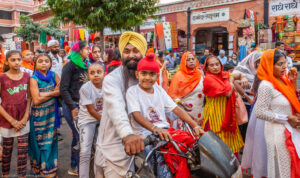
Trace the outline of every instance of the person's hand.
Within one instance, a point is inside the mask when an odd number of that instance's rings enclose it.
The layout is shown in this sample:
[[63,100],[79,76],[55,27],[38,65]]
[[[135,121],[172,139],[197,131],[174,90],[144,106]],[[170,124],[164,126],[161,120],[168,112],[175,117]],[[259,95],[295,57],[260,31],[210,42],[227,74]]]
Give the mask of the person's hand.
[[168,141],[172,140],[172,136],[169,134],[168,130],[159,128],[157,127],[155,127],[153,131],[154,134],[159,136],[161,140],[165,140]]
[[190,112],[192,111],[192,107],[184,102],[180,101],[179,103],[183,108],[185,111]]
[[76,108],[72,110],[72,117],[74,118],[78,116],[78,111],[79,113],[78,108]]
[[135,135],[132,134],[127,136],[122,139],[124,146],[124,147],[126,154],[131,156],[132,155],[138,154],[142,151],[144,150],[144,144],[142,138],[142,137]]
[[251,87],[250,83],[249,83],[247,78],[245,77],[244,77],[239,81],[241,82],[239,82],[242,88],[245,89],[250,89]]
[[193,128],[194,135],[196,136],[196,139],[199,139],[205,132],[203,129],[202,130],[200,126],[197,126]]
[[20,122],[16,120],[14,120],[12,124],[11,124],[14,128],[17,132],[18,131],[22,129],[23,128],[23,124]]
[[23,127],[25,127],[28,120],[28,117],[23,117],[20,121],[19,120],[20,124],[22,124]]
[[288,73],[288,77],[290,81],[291,81],[295,88],[297,88],[297,83],[298,73],[296,68],[296,70],[292,68],[291,68]]
[[292,127],[298,129],[296,128],[300,128],[300,117],[296,115],[297,116],[293,115],[289,115],[291,116],[288,116],[288,122]]
[[247,94],[245,94],[245,98],[248,102],[250,105],[254,105],[254,100],[250,98]]

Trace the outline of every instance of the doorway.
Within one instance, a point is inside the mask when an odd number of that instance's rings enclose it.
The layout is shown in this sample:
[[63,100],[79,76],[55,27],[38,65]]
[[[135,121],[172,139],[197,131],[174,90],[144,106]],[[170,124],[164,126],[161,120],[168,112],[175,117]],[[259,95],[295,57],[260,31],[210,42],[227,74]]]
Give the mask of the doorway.
[[196,33],[195,40],[195,52],[197,56],[201,56],[204,54],[204,50],[208,48],[213,55],[218,55],[219,51],[219,50],[224,49],[228,54],[228,33],[227,28],[223,27],[214,27],[210,28],[203,28],[199,29]]

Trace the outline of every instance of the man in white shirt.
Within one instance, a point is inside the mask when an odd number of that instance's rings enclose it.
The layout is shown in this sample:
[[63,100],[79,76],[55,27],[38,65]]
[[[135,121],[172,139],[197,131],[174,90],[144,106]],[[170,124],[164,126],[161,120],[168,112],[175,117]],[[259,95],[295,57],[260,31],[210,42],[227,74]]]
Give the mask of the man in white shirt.
[[48,54],[52,60],[52,64],[51,71],[52,71],[58,74],[58,75],[61,79],[62,70],[63,66],[63,61],[61,57],[59,55],[59,42],[56,40],[51,40],[47,43],[48,51],[49,51]]
[[224,65],[227,63],[227,57],[225,56],[225,52],[222,48],[219,52],[219,56],[218,57],[220,60],[223,66]]
[[138,61],[145,55],[147,48],[147,42],[143,36],[134,32],[124,32],[120,38],[119,43],[119,47],[122,58],[123,65],[116,69],[105,77],[103,84],[103,93],[104,97],[102,118],[100,124],[95,156],[95,177],[98,178],[106,177],[113,178],[120,178],[125,177],[128,171],[134,171],[134,160],[132,155],[137,154],[144,150],[144,145],[141,136],[134,135],[128,116],[125,98],[126,92],[129,87],[138,83],[138,82],[135,76]]

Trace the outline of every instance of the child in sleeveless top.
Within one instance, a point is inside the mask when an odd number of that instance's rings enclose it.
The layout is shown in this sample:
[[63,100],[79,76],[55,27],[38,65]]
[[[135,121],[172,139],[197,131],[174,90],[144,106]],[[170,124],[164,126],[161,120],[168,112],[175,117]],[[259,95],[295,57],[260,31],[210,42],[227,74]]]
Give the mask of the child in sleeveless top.
[[0,106],[0,133],[3,138],[3,145],[2,168],[2,173],[3,177],[7,177],[9,175],[11,158],[12,155],[14,138],[16,137],[18,141],[18,146],[17,177],[26,177],[28,144],[29,122],[29,112],[30,108],[31,100],[28,88],[29,84],[30,75],[25,72],[21,72],[20,68],[22,63],[22,58],[20,52],[15,50],[7,52],[5,61],[4,72],[6,73],[0,74],[0,88],[1,94],[0,94],[2,102]]

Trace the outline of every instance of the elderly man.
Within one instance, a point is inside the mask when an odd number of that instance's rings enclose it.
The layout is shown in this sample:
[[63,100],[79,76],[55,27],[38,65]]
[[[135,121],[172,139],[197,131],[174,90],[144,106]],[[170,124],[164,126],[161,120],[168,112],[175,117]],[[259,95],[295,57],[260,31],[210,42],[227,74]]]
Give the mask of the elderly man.
[[96,178],[108,177],[109,178],[119,178],[124,177],[129,170],[134,171],[133,157],[128,155],[133,155],[139,153],[145,148],[141,137],[134,135],[128,116],[126,109],[125,95],[128,88],[138,82],[135,76],[138,61],[142,59],[146,52],[147,46],[147,42],[143,36],[134,32],[124,32],[120,38],[119,43],[119,47],[122,58],[123,65],[116,69],[105,77],[103,84],[104,101],[103,106],[103,113],[100,125],[96,149],[95,162],[95,172]]
[[63,66],[63,61],[61,57],[59,55],[59,42],[56,40],[51,40],[47,43],[48,51],[49,51],[48,54],[52,60],[52,64],[51,71],[56,72],[61,79],[62,70]]
[[224,65],[227,63],[227,57],[225,56],[225,52],[222,48],[219,52],[219,56],[218,57],[220,60],[223,66]]

